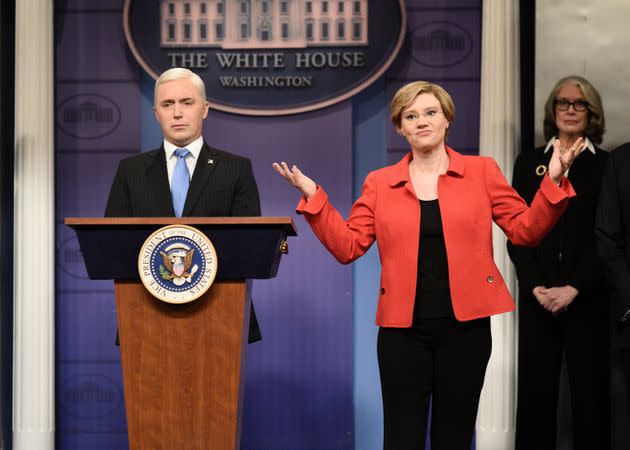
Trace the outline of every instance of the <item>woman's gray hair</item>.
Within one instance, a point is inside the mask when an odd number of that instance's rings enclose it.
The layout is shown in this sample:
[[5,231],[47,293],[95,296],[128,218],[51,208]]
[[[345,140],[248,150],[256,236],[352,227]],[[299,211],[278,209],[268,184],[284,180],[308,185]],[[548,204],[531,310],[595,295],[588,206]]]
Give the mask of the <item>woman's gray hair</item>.
[[543,127],[544,137],[547,141],[553,137],[558,135],[558,130],[555,119],[555,108],[556,96],[559,90],[566,84],[574,84],[579,88],[588,104],[587,108],[588,114],[588,122],[583,134],[595,144],[601,144],[605,130],[605,119],[601,96],[589,81],[579,76],[573,75],[560,79],[551,92],[545,104],[545,113]]

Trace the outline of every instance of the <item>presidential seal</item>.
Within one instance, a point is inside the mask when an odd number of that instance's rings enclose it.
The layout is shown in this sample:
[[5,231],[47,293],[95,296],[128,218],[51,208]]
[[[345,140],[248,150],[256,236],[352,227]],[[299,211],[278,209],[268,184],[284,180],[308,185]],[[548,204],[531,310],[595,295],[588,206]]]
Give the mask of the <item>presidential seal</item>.
[[205,293],[213,283],[217,272],[217,254],[211,242],[205,235],[195,228],[184,225],[169,225],[156,231],[146,240],[141,248],[138,259],[138,268],[141,281],[149,292],[157,298],[165,302],[179,304],[194,301]]

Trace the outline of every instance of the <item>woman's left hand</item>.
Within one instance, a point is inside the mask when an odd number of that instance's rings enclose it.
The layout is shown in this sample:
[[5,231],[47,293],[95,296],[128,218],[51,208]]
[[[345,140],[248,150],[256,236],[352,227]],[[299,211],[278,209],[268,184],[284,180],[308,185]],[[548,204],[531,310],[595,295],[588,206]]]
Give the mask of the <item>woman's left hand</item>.
[[560,142],[557,138],[554,143],[554,147],[553,154],[549,163],[548,172],[551,179],[556,185],[560,185],[563,175],[570,167],[575,158],[580,154],[584,147],[584,139],[580,136],[570,148],[562,148]]

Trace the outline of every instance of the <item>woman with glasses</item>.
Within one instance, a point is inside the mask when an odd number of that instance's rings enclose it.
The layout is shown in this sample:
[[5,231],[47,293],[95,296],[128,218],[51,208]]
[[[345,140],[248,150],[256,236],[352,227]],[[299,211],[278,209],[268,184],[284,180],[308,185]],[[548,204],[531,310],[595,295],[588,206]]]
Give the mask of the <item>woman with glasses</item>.
[[296,167],[274,163],[274,168],[303,194],[296,211],[305,217],[324,246],[342,263],[349,263],[362,256],[377,240],[382,269],[376,323],[380,326],[377,346],[384,414],[384,450],[424,450],[430,401],[432,405],[431,446],[433,450],[470,450],[480,394],[491,349],[490,316],[514,310],[514,303],[492,257],[492,222],[497,223],[514,243],[535,246],[553,226],[564,210],[574,191],[563,174],[581,148],[581,139],[562,150],[556,143],[548,174],[539,180],[540,190],[529,208],[507,182],[493,158],[463,155],[445,145],[446,136],[455,119],[455,107],[448,93],[439,86],[428,82],[420,81],[405,85],[395,95],[391,104],[391,119],[399,134],[407,140],[411,151],[397,164],[374,171],[367,176],[360,196],[353,206],[348,219],[344,220],[329,201],[325,191]]
[[566,362],[571,398],[575,449],[609,449],[608,413],[609,403],[608,384],[607,307],[602,268],[597,258],[594,229],[597,200],[607,154],[598,147],[605,131],[604,113],[600,96],[594,87],[583,77],[571,76],[558,81],[545,103],[544,136],[548,143],[542,147],[520,153],[514,166],[513,186],[528,204],[532,203],[541,181],[551,169],[553,144],[559,140],[561,148],[571,147],[577,140],[584,139],[585,149],[575,160],[566,174],[577,194],[569,203],[567,209],[556,225],[536,248],[525,248],[508,244],[508,249],[515,266],[519,283],[519,329],[518,390],[516,436],[516,450],[556,449],[557,413],[559,381],[563,356]]

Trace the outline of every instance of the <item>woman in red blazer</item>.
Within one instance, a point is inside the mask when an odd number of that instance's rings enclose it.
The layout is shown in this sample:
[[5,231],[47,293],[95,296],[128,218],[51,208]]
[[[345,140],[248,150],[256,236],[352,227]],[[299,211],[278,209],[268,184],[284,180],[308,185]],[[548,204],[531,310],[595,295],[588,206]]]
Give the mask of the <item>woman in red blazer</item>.
[[377,346],[384,411],[384,450],[424,449],[430,399],[432,403],[431,440],[433,450],[470,449],[480,393],[491,348],[489,316],[514,310],[514,302],[493,260],[492,222],[497,223],[514,244],[535,246],[554,225],[575,193],[564,174],[583,144],[579,140],[569,149],[563,149],[556,143],[548,171],[530,208],[506,181],[495,161],[490,158],[461,155],[444,144],[455,115],[455,107],[448,93],[435,84],[419,81],[404,86],[396,93],[391,103],[391,118],[398,131],[410,144],[412,151],[398,163],[370,173],[366,178],[360,198],[354,203],[349,218],[345,221],[329,202],[325,191],[296,167],[289,168],[286,163],[274,164],[274,168],[303,194],[296,211],[303,214],[322,243],[343,264],[349,263],[361,256],[377,240],[382,269],[376,324],[380,326]]

